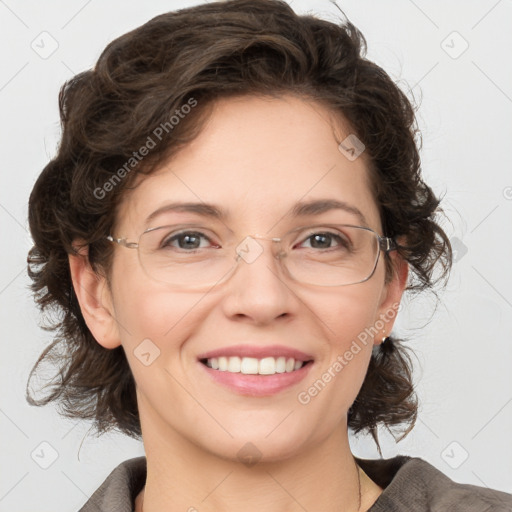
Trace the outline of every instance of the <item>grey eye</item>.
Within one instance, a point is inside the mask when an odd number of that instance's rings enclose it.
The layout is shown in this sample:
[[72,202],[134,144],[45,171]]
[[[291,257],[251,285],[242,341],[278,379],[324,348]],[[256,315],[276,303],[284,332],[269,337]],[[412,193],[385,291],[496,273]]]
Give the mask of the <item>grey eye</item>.
[[[181,249],[185,250],[190,249],[197,249],[201,248],[201,238],[209,242],[209,238],[201,232],[191,231],[179,233],[165,239],[164,240],[161,245],[162,248],[172,247]],[[173,243],[177,241],[178,247]]]

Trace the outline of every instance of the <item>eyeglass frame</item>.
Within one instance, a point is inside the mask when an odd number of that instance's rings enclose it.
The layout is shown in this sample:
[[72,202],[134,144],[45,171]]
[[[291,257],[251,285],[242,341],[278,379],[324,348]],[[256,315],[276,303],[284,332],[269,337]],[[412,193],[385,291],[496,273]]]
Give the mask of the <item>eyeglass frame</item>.
[[[370,232],[376,237],[378,244],[378,251],[374,266],[370,274],[366,278],[356,282],[337,285],[327,285],[315,284],[314,286],[330,287],[343,286],[349,286],[355,284],[359,284],[368,281],[374,274],[378,264],[381,250],[386,254],[398,249],[398,244],[394,238],[382,236],[372,229],[368,227],[348,224],[332,224],[337,226],[361,229]],[[164,225],[145,229],[139,236],[137,242],[130,242],[125,238],[116,238],[111,235],[104,237],[109,241],[130,249],[137,249],[139,263],[141,263],[139,250],[140,244],[140,240],[145,233],[168,227],[173,227],[173,225]],[[245,236],[242,241],[249,237],[251,238],[276,242],[280,242],[291,233],[310,227],[316,226],[301,226],[301,227],[293,229],[286,233],[281,237],[267,237],[257,234],[250,234]],[[233,272],[237,266],[242,256],[237,252],[237,257],[233,266],[229,272]],[[283,253],[288,256],[288,252],[280,250],[280,252],[274,256],[281,262]],[[294,281],[303,284],[303,283],[292,276],[286,266],[283,267]],[[167,282],[157,279],[152,276],[148,276],[157,281],[165,283]],[[141,265],[146,273],[148,273],[146,269]],[[224,277],[221,282],[226,280]]]

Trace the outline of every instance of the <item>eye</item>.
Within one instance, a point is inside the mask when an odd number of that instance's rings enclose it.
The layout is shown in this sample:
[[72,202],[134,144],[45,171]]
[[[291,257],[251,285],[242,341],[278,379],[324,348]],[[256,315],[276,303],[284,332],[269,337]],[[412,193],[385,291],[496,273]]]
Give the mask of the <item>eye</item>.
[[175,248],[191,252],[195,250],[207,247],[209,245],[201,245],[201,241],[202,239],[211,244],[211,240],[205,234],[199,231],[186,231],[165,237],[160,245],[161,248]]
[[346,248],[350,248],[350,241],[347,237],[340,233],[324,232],[318,232],[309,235],[302,244],[308,241],[310,242],[310,247],[314,249],[330,249],[334,247]]

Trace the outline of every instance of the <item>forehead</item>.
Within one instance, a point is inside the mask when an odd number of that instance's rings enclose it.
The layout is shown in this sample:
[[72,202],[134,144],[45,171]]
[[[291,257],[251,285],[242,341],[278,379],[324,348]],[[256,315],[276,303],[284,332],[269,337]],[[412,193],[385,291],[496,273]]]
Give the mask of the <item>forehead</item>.
[[[233,230],[242,225],[249,229],[268,229],[295,216],[299,210],[297,204],[322,199],[336,200],[360,211],[371,228],[380,229],[379,212],[371,193],[368,170],[368,161],[364,152],[353,161],[337,147],[350,133],[350,128],[343,118],[317,102],[289,95],[278,98],[246,96],[215,101],[211,114],[198,136],[161,167],[148,176],[142,175],[137,177],[136,187],[126,195],[118,210],[117,229],[132,236],[139,234],[149,226],[147,218],[170,203],[184,202],[213,204],[219,208]],[[176,220],[187,213],[174,211]],[[355,213],[353,219],[360,225],[362,221]],[[150,222],[157,223],[158,218],[153,215]]]

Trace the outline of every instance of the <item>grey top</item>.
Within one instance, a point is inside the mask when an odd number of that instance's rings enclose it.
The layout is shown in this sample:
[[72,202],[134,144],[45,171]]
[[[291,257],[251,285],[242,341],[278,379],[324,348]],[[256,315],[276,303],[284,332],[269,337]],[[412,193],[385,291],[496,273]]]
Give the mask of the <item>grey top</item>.
[[[367,475],[384,490],[367,512],[502,512],[512,512],[512,494],[473,485],[456,483],[426,461],[418,457],[398,456],[393,458],[371,460],[355,458],[357,462]],[[144,486],[146,477],[146,457],[142,456],[124,461],[116,467],[80,510],[79,512],[133,512],[135,498]]]

